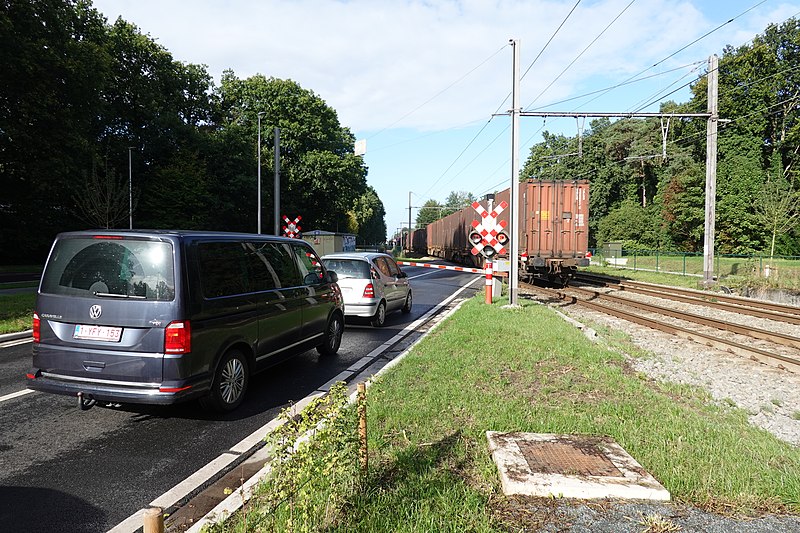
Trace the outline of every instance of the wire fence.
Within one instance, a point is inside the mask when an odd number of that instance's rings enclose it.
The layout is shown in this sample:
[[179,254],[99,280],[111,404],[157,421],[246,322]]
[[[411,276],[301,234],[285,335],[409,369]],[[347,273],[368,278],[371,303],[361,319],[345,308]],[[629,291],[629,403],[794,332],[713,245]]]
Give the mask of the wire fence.
[[[761,254],[745,255],[715,254],[713,274],[718,280],[737,278],[758,279],[772,284],[796,288],[800,288],[800,256],[772,256]],[[673,252],[658,250],[631,250],[619,249],[615,250],[599,249],[592,250],[594,263],[613,268],[658,272],[697,277],[704,277],[704,258],[702,253]]]

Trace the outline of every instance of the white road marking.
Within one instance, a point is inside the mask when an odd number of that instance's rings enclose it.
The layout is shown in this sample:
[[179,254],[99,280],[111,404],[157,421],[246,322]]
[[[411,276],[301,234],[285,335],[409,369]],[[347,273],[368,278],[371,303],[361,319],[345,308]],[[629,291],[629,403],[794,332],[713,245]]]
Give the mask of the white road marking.
[[4,348],[9,347],[20,345],[28,343],[32,343],[32,338],[23,338],[25,339],[21,339],[12,341],[2,342],[4,343],[0,344],[0,348]]
[[20,391],[19,391],[2,396],[0,396],[0,403],[9,400],[29,394],[36,391],[29,389],[25,389]]

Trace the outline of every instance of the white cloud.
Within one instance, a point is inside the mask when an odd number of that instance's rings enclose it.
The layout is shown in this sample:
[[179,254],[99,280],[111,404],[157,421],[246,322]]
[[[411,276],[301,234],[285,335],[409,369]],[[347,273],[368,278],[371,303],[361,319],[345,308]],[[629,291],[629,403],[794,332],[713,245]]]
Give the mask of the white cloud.
[[[217,81],[225,68],[232,68],[240,78],[256,74],[292,79],[321,96],[338,111],[342,123],[354,130],[378,130],[389,126],[456,81],[514,38],[521,39],[522,69],[527,67],[573,6],[572,0],[494,1],[483,0],[445,1],[353,1],[203,0],[191,2],[143,0],[97,0],[94,5],[113,20],[119,13],[163,44],[178,60],[206,64]],[[659,0],[640,0],[632,5],[537,102],[538,106],[590,88],[595,79],[613,84],[637,73],[689,43],[720,23],[709,21],[698,7],[706,2]],[[447,128],[479,118],[487,118],[511,89],[511,51],[506,49],[436,99],[403,119],[398,125],[426,130]],[[522,91],[523,106],[529,103],[629,5],[629,0],[601,0],[581,3],[525,79]],[[752,12],[750,18],[715,33],[653,71],[720,53],[724,44],[759,33],[771,19],[790,16],[797,8],[783,3],[772,10]],[[741,12],[731,5],[725,16],[733,16]]]

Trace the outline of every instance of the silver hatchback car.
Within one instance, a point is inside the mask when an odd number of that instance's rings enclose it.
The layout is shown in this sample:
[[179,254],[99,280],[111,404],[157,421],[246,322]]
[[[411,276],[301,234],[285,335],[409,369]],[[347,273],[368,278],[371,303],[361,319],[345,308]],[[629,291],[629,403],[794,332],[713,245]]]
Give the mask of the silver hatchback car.
[[346,317],[356,317],[369,318],[373,326],[379,327],[384,325],[387,312],[400,309],[403,313],[410,313],[412,306],[412,292],[407,275],[398,266],[394,259],[389,254],[373,252],[341,252],[323,256],[321,260],[327,270],[336,272],[344,300]]

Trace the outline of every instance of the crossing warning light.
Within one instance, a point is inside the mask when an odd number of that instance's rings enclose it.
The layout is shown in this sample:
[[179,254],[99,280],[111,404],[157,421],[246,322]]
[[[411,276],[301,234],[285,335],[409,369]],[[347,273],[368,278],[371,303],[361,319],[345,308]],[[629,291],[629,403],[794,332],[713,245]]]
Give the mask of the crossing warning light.
[[499,231],[501,232],[498,232],[495,238],[502,247],[505,248],[509,242],[509,238],[508,234],[504,231]]
[[492,246],[487,244],[482,248],[481,253],[482,255],[488,259],[490,259],[493,257],[497,254],[497,250]]
[[483,237],[478,231],[474,230],[470,231],[470,232],[468,237],[472,245],[476,247],[480,245],[483,239]]

